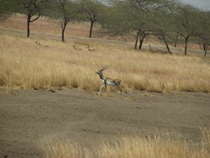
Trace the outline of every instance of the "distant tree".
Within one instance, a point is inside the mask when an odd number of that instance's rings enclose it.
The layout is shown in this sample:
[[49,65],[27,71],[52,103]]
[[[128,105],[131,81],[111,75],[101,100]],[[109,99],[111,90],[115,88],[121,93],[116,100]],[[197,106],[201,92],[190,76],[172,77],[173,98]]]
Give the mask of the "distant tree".
[[[151,19],[152,15],[151,13],[152,9],[155,9],[156,5],[154,0],[146,1],[148,0],[138,0],[134,1],[130,0],[127,0],[126,7],[125,5],[125,10],[131,17],[129,18],[133,20],[133,23],[131,31],[134,32],[132,31],[136,32],[135,49],[141,49],[145,38],[150,35],[153,34],[151,23]],[[138,45],[138,40],[139,42],[139,48]]]
[[129,6],[130,9],[126,9],[132,17],[135,22],[134,26],[134,30],[136,30],[137,36],[136,34],[136,39],[135,48],[137,48],[137,42],[139,38],[139,49],[141,49],[144,40],[146,36],[153,35],[157,35],[162,38],[169,52],[171,53],[167,42],[166,37],[167,33],[171,31],[171,22],[169,14],[170,14],[172,6],[173,6],[174,2],[173,0],[135,0],[137,1],[128,0],[128,4],[125,6]]
[[145,26],[149,23],[146,23],[147,15],[144,11],[137,8],[135,2],[131,0],[126,0],[124,1],[114,1],[109,9],[109,11],[106,16],[106,20],[105,18],[101,23],[102,27],[106,30],[109,35],[116,36],[120,36],[124,37],[128,35],[132,34],[136,40],[134,48],[137,49],[137,45],[139,40],[140,42],[139,49],[141,49],[142,43],[145,38],[150,32],[149,28]]
[[201,43],[203,44],[203,48],[205,52],[204,55],[205,58],[207,54],[207,53],[210,48],[210,11],[204,11],[202,12],[201,13],[201,22],[199,23],[201,28],[199,36],[200,42]]
[[23,13],[23,14],[27,15],[27,37],[30,37],[30,23],[31,23],[37,20],[41,15],[41,13],[44,8],[44,4],[48,3],[47,2],[47,0],[17,0],[19,1],[15,1],[16,7],[17,5],[17,10],[15,12]]
[[92,34],[94,23],[99,21],[103,19],[104,19],[104,8],[106,8],[106,6],[100,2],[96,0],[81,0],[80,4],[82,8],[83,17],[82,19],[86,21],[86,20],[90,22],[90,27],[89,36],[91,39],[92,35]]
[[77,1],[71,0],[52,0],[51,3],[51,7],[50,5],[51,10],[49,14],[47,14],[51,17],[59,20],[61,25],[62,31],[62,42],[65,42],[65,39],[64,39],[66,27],[69,22],[75,20],[77,15],[78,15],[79,11],[79,5]]
[[176,33],[177,33],[183,37],[185,41],[185,45],[184,54],[187,55],[187,51],[188,41],[191,36],[195,36],[199,35],[200,25],[199,23],[200,19],[199,9],[196,8],[189,5],[182,5],[184,4],[177,6],[177,10],[174,13],[174,18],[176,19],[174,23],[174,28]]
[[154,33],[154,35],[159,37],[164,42],[169,53],[170,54],[172,54],[168,43],[171,42],[174,37],[174,21],[173,16],[174,10],[176,7],[176,2],[174,1],[167,1],[167,3],[165,2],[162,6],[157,9],[152,11],[152,16],[154,17],[150,19],[153,27],[152,29]]
[[[136,1],[130,0],[125,0],[123,1],[114,1],[112,10],[115,10],[109,15],[109,19],[105,19],[107,20],[102,24],[103,28],[107,29],[110,32],[115,35],[117,35],[134,34],[135,38],[135,44],[134,48],[137,49],[141,49],[145,38],[150,35],[154,35],[158,33],[156,32],[162,28],[157,26],[161,22],[157,20],[154,20],[158,17],[157,16],[155,12],[158,12],[168,6],[172,0],[134,0]],[[162,29],[159,33],[163,34],[165,30]],[[165,15],[161,17],[163,18],[163,19],[167,17],[167,15]],[[165,39],[165,35],[161,36]],[[138,43],[139,41],[139,45],[138,47]],[[161,21],[163,22],[162,18]],[[165,13],[167,13],[166,10]]]

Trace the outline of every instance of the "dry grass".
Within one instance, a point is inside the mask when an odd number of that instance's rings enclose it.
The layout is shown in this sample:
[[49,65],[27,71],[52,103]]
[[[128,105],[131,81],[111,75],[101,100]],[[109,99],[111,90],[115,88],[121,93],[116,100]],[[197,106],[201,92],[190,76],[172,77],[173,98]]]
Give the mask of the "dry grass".
[[[0,35],[0,86],[7,87],[7,93],[12,93],[12,88],[17,87],[25,89],[50,89],[56,87],[78,88],[90,91],[99,90],[102,83],[95,71],[106,65],[113,65],[104,72],[104,76],[121,79],[123,89],[130,89],[141,90],[165,93],[170,93],[174,91],[210,92],[210,66],[204,63],[202,58],[171,55],[152,54],[148,52],[138,52],[131,49],[121,49],[118,47],[90,42],[79,41],[73,41],[70,43],[63,43],[52,40],[39,40],[42,46],[35,44],[36,39],[29,39],[6,35]],[[117,138],[114,142],[104,142],[97,148],[93,150],[83,147],[71,142],[62,142],[61,140],[49,143],[46,152],[46,156],[51,158],[68,157],[86,157],[121,158],[125,157],[158,158],[205,158],[210,157],[210,132],[203,129],[203,141],[198,147],[195,143],[183,141],[178,137],[165,136],[161,135],[155,136],[149,136],[145,138],[137,136],[125,136]],[[90,52],[87,48],[88,45],[96,50]],[[73,44],[79,49],[73,49]]]
[[[20,87],[26,89],[43,89],[57,87],[77,88],[87,90],[98,90],[102,84],[98,76],[95,72],[105,65],[113,65],[103,73],[104,75],[113,78],[120,78],[122,81],[122,87],[131,89],[166,93],[170,93],[174,91],[180,91],[203,92],[210,93],[210,66],[204,63],[201,58],[170,55],[153,54],[146,52],[139,52],[129,49],[120,49],[118,47],[86,42],[81,42],[63,43],[51,40],[40,40],[41,46],[35,44],[35,40],[4,35],[0,35],[0,86],[9,87]],[[87,46],[88,45],[96,50],[94,51],[88,51]],[[71,46],[74,45],[81,49],[75,49]]]
[[102,143],[97,147],[93,149],[89,148],[82,148],[81,146],[74,144],[69,141],[61,143],[60,141],[56,142],[50,142],[45,150],[47,158],[59,158],[63,157],[68,158],[81,158],[79,157],[88,158],[95,158],[93,157],[102,158],[206,158],[210,157],[210,131],[206,130],[202,131],[203,136],[203,140],[199,145],[195,143],[190,141],[186,141],[182,140],[178,134],[168,134],[170,133],[163,134],[144,137],[141,137],[137,135],[129,136],[123,136],[115,139],[110,142],[107,141]]

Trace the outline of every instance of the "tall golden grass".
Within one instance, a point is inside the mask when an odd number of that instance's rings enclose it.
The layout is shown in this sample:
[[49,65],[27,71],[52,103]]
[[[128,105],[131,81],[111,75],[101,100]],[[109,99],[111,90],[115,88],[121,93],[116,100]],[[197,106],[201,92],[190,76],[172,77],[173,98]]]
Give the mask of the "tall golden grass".
[[144,137],[141,137],[137,135],[129,136],[125,136],[119,137],[115,139],[110,142],[106,141],[107,142],[103,142],[98,146],[93,149],[86,147],[82,147],[69,141],[64,142],[58,141],[48,143],[47,148],[44,149],[46,154],[46,158],[82,158],[80,157],[87,158],[95,158],[93,157],[100,158],[206,158],[210,157],[210,131],[206,130],[202,130],[203,137],[202,141],[198,144],[191,141],[186,141],[181,139],[181,137],[177,134],[163,134]]
[[[146,52],[140,52],[129,49],[121,49],[117,47],[94,43],[82,42],[63,43],[51,40],[39,41],[42,46],[36,45],[34,39],[21,38],[5,35],[0,35],[0,86],[13,87],[19,87],[25,89],[43,89],[57,87],[77,88],[87,90],[98,90],[102,83],[101,82],[98,75],[95,72],[106,65],[111,65],[113,66],[104,71],[104,75],[113,78],[118,78],[122,80],[122,87],[131,89],[166,93],[170,93],[174,91],[180,91],[203,92],[210,93],[210,66],[204,63],[201,58],[169,55],[153,54]],[[88,52],[87,45],[89,45],[95,49],[95,51]],[[78,50],[75,49],[71,46],[75,44]]]
[[[98,90],[102,84],[96,72],[105,65],[112,65],[110,68],[104,71],[104,75],[113,78],[118,78],[122,80],[122,87],[125,89],[131,89],[166,93],[170,93],[174,91],[180,91],[203,92],[210,93],[210,66],[204,63],[201,58],[170,55],[153,54],[148,52],[140,52],[129,49],[122,49],[118,47],[82,41],[76,41],[69,43],[63,43],[51,40],[40,40],[41,46],[36,44],[34,39],[29,39],[4,35],[0,35],[0,86],[9,87],[19,87],[25,89],[43,89],[55,87],[77,88],[87,90]],[[94,51],[88,51],[87,46],[89,45],[96,50]],[[71,45],[75,45],[78,49],[74,49]]]

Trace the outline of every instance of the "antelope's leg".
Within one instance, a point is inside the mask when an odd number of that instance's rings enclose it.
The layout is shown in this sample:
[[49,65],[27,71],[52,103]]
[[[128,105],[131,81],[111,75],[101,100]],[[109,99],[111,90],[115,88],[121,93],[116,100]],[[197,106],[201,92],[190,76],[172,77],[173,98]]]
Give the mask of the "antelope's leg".
[[107,84],[105,84],[106,89],[105,96],[107,92]]
[[115,87],[115,91],[116,93],[118,89],[118,85],[116,85]]
[[120,89],[121,93],[122,96],[122,90],[119,86],[118,88]]
[[120,87],[120,81],[116,86],[115,90],[117,93],[118,88],[121,92],[122,95],[122,89]]
[[100,94],[102,89],[105,85],[106,84],[102,85],[98,94]]

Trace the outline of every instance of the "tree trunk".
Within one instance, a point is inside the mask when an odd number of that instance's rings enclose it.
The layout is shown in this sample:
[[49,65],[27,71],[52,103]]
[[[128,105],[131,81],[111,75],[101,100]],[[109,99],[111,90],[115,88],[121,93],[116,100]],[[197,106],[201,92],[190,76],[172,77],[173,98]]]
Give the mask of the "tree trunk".
[[64,36],[65,28],[62,28],[62,42],[65,42]]
[[30,15],[28,15],[27,20],[27,36],[29,39],[30,35],[30,23],[31,19]]
[[62,25],[62,42],[65,42],[65,38],[64,40],[66,26],[67,25],[65,20],[64,24],[60,24]]
[[167,49],[170,55],[171,54],[173,53],[171,52],[167,42],[165,38],[165,36],[162,36],[163,39]]
[[27,37],[30,37],[30,23],[31,23],[37,20],[40,16],[40,13],[35,19],[31,20],[31,18],[34,16],[30,14],[28,15],[27,16]]
[[139,34],[140,33],[137,33],[136,38],[134,49],[137,49],[138,42]]
[[185,39],[185,53],[184,51],[185,55],[187,55],[187,50],[188,40],[190,36],[188,35]]
[[206,57],[207,53],[207,48],[204,53],[204,57]]
[[174,47],[176,47],[177,46],[178,34],[177,32],[176,37]]
[[206,44],[203,44],[203,50],[206,50],[206,46],[207,48]]
[[144,39],[146,36],[146,34],[144,33],[140,35],[140,39],[139,48],[141,50],[143,43]]
[[204,57],[206,57],[208,50],[210,45],[206,45],[205,50]]
[[92,32],[94,21],[91,20],[91,25],[90,27],[89,38],[93,37],[92,36]]

